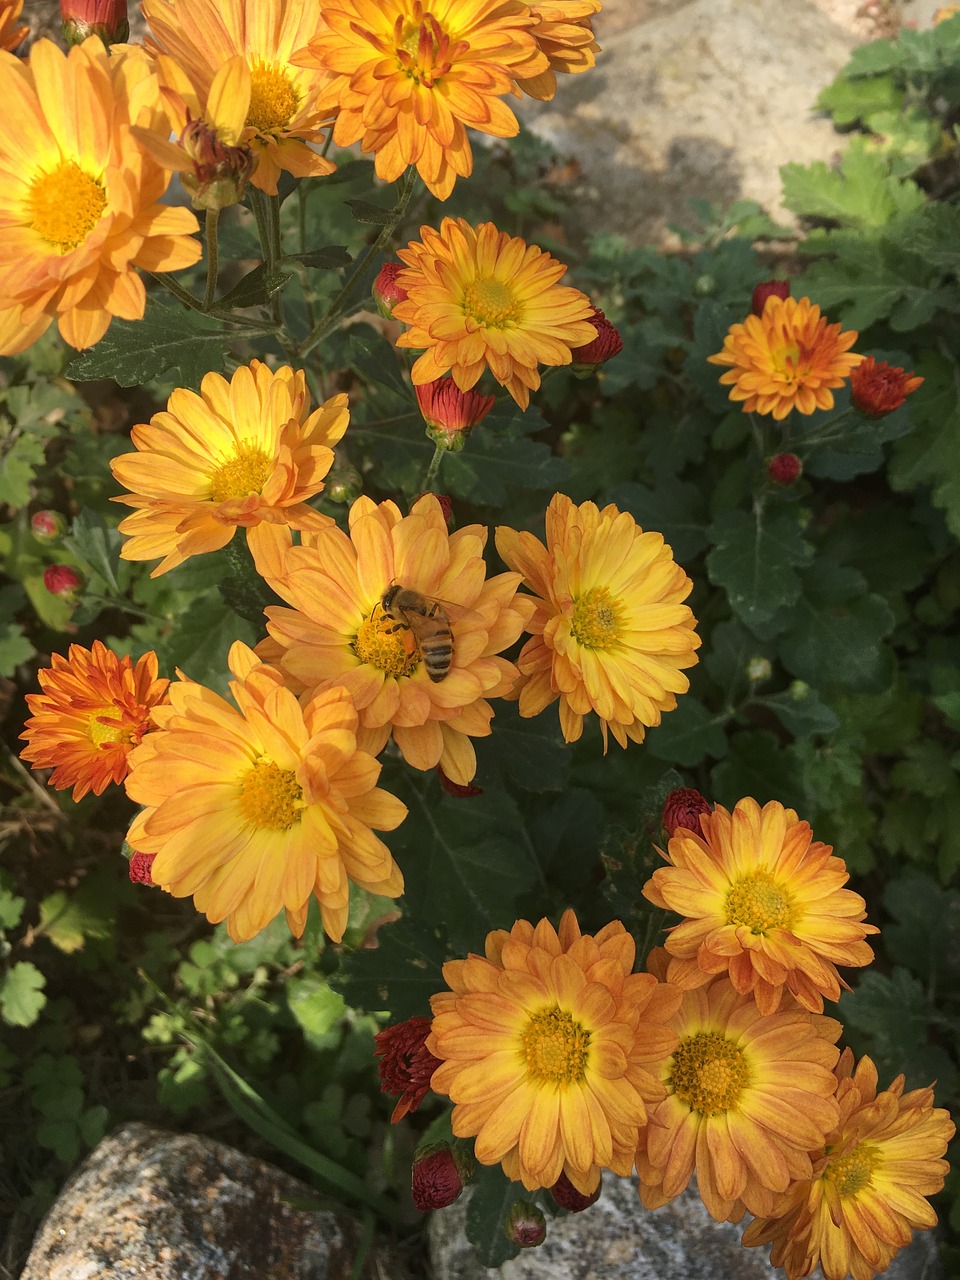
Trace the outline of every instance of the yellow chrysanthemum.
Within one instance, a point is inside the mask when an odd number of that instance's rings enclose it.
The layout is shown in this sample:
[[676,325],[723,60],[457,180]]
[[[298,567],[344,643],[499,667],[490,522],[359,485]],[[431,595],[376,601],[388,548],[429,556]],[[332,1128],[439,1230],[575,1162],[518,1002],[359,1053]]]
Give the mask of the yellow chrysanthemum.
[[26,25],[16,26],[17,19],[20,17],[23,6],[23,0],[0,0],[0,50],[13,50],[19,45],[28,33],[29,29]]
[[634,974],[635,944],[618,920],[594,935],[581,935],[574,912],[566,911],[557,932],[545,918],[535,927],[524,919],[486,936],[485,958],[475,955],[443,965],[443,976],[451,990],[431,997],[434,1020],[426,1048],[442,1062],[431,1077],[431,1089],[453,1100],[452,1127],[457,1137],[476,1137],[475,1157],[486,1166],[501,1163],[507,1176],[531,1190],[553,1186],[563,1173],[584,1196],[597,1189],[602,1167],[629,1174],[641,1125],[666,1092],[648,1068],[673,1049],[677,1038],[666,1026],[678,1007],[680,993],[647,974]]
[[336,167],[307,144],[323,142],[322,130],[329,121],[317,106],[317,95],[327,79],[326,75],[294,64],[293,57],[323,26],[319,3],[304,4],[296,0],[144,0],[142,9],[153,36],[147,47],[167,53],[183,69],[201,100],[207,101],[214,77],[223,64],[239,54],[245,59],[251,75],[251,94],[241,144],[250,146],[259,160],[251,183],[270,195],[275,195],[281,169],[296,177],[323,176]]
[[729,399],[743,403],[743,411],[772,415],[776,421],[784,419],[793,408],[806,415],[835,405],[831,389],[840,387],[863,356],[848,350],[857,341],[858,331],[842,331],[840,323],[830,324],[809,299],[768,297],[761,316],[751,315],[730,327],[722,351],[706,358],[709,363],[731,367],[720,378],[721,384],[730,386]]
[[393,317],[412,326],[396,340],[398,346],[424,350],[411,369],[415,386],[434,381],[450,371],[462,392],[474,386],[487,366],[523,409],[528,405],[530,391],[540,387],[539,363],[555,366],[571,363],[571,350],[596,340],[596,328],[588,321],[594,310],[588,298],[578,290],[557,284],[567,268],[538,248],[498,230],[491,222],[472,227],[464,220],[445,218],[439,230],[421,226],[422,242],[412,242],[397,253],[406,266],[395,282],[408,296],[393,308]]
[[[636,1158],[641,1200],[647,1208],[658,1208],[682,1193],[695,1169],[699,1192],[709,1213],[718,1221],[739,1221],[745,1210],[764,1215],[794,1180],[810,1176],[812,1165],[808,1152],[820,1148],[838,1118],[833,1069],[839,1056],[836,1042],[843,1028],[838,1021],[792,1006],[763,1016],[751,997],[738,994],[726,977],[697,990],[687,991],[670,1025],[679,1038],[676,1047],[657,1064],[656,1073],[667,1089],[667,1099],[650,1109],[648,1126],[641,1134]],[[659,948],[648,958],[648,967],[659,977],[665,976],[665,956]]]
[[110,463],[115,478],[132,493],[112,499],[137,509],[120,523],[119,530],[130,537],[121,550],[122,558],[138,561],[164,557],[151,576],[162,574],[193,555],[218,550],[230,542],[239,526],[245,528],[252,548],[256,546],[263,523],[286,525],[301,530],[320,529],[333,522],[310,507],[307,500],[318,493],[333,461],[333,446],[341,439],[350,419],[346,394],[335,395],[310,414],[310,398],[303,372],[284,366],[274,371],[258,360],[236,370],[229,383],[217,373],[209,373],[201,380],[200,395],[180,387],[171,394],[166,411],[133,428],[130,438],[139,452],[120,455]]
[[302,935],[311,895],[319,901],[324,928],[332,940],[339,941],[347,924],[350,881],[375,894],[398,897],[404,882],[389,850],[371,829],[392,830],[403,820],[407,809],[397,798],[376,787],[381,765],[356,745],[357,713],[345,688],[321,692],[301,707],[275,670],[259,662],[249,648],[238,642],[230,650],[231,690],[238,710],[209,689],[182,678],[169,687],[170,705],[155,712],[158,727],[131,756],[127,792],[143,809],[130,827],[128,842],[141,853],[153,855],[152,880],[177,898],[189,896],[211,922],[225,921],[233,941],[250,940],[284,908],[291,932]]
[[38,677],[43,693],[25,695],[31,715],[21,736],[27,743],[20,756],[35,769],[53,768],[49,783],[58,791],[72,787],[75,802],[91,791],[99,796],[110,783],[121,783],[127,775],[129,754],[155,726],[152,714],[165,700],[168,680],[158,678],[157,654],[150,650],[134,664],[129,656],[119,658],[96,639],[91,650],[71,644],[66,659],[54,653],[51,668],[39,671]]
[[538,46],[549,62],[549,70],[528,78],[517,77],[518,87],[530,96],[542,101],[553,99],[557,88],[556,73],[579,74],[595,66],[595,54],[601,50],[595,39],[591,24],[592,17],[601,10],[600,0],[530,0],[529,8],[538,21],[532,32]]
[[113,318],[142,319],[145,303],[145,288],[135,269],[170,272],[193,264],[201,255],[196,219],[190,211],[159,203],[170,177],[154,158],[144,154],[131,135],[132,124],[158,130],[166,127],[155,70],[142,48],[117,47],[109,55],[98,37],[91,37],[65,54],[47,39],[36,42],[27,62],[0,51],[0,100],[4,101],[5,121],[0,140],[0,354],[14,354],[28,348],[56,318],[62,337],[73,347],[86,348],[100,340]]
[[378,177],[394,182],[408,166],[414,165],[433,194],[442,200],[449,196],[457,178],[472,173],[472,155],[465,126],[496,137],[514,137],[520,129],[516,117],[500,99],[512,89],[511,77],[520,72],[535,74],[546,69],[546,58],[539,52],[530,30],[534,21],[526,5],[513,0],[394,0],[389,5],[370,0],[322,0],[321,7],[325,24],[296,61],[327,73],[329,81],[320,98],[321,108],[337,113],[333,140],[342,147],[361,141],[363,153],[374,153]]
[[700,817],[702,836],[681,828],[668,843],[667,868],[657,869],[642,891],[653,904],[687,917],[671,931],[665,947],[672,957],[670,979],[688,987],[708,982],[713,975],[726,972],[739,992],[753,995],[764,1014],[776,1010],[785,988],[808,1010],[822,1013],[824,997],[837,1001],[841,987],[848,990],[835,965],[865,966],[874,956],[864,937],[879,931],[865,922],[865,902],[860,895],[843,887],[849,876],[843,860],[832,856],[832,847],[813,840],[810,825],[775,800],[761,808],[751,797],[737,802],[732,814],[719,805]]
[[772,1243],[771,1264],[784,1269],[788,1280],[809,1276],[819,1264],[825,1280],[871,1280],[876,1273],[885,1271],[895,1254],[910,1242],[913,1230],[935,1227],[938,1218],[926,1199],[942,1188],[949,1166],[942,1157],[956,1129],[945,1109],[934,1108],[932,1087],[903,1093],[904,1077],[900,1075],[887,1090],[877,1092],[877,1071],[870,1059],[864,1056],[854,1071],[852,1052],[845,1049],[837,1068],[840,1121],[815,1163],[812,1177],[797,1184],[776,1202],[773,1212],[750,1223],[742,1239],[747,1247]]
[[644,532],[630,515],[610,505],[601,510],[592,501],[576,506],[566,495],[556,494],[546,512],[546,547],[531,534],[498,527],[495,544],[508,566],[519,571],[539,599],[528,630],[533,634],[517,660],[523,679],[519,692],[521,716],[535,716],[559,697],[561,729],[567,742],[580,739],[584,716],[593,710],[599,715],[606,750],[608,728],[621,746],[644,739],[645,727],[655,726],[690,684],[681,671],[696,664],[700,640],[695,631],[696,619],[683,603],[693,586],[659,533]]
[[[257,652],[280,668],[298,690],[315,690],[341,685],[349,690],[360,713],[360,745],[377,755],[391,735],[408,763],[423,771],[439,765],[453,783],[468,784],[477,769],[471,738],[488,735],[493,712],[487,698],[503,696],[516,681],[516,667],[498,655],[519,637],[531,608],[525,599],[515,597],[520,575],[509,572],[487,579],[483,554],[487,531],[475,524],[449,534],[438,498],[426,494],[405,518],[394,503],[359,498],[349,511],[350,536],[333,525],[305,534],[299,548],[275,529],[272,553],[257,550],[257,567],[271,586],[293,609],[267,608],[269,636]],[[433,631],[416,631],[383,611],[380,598],[393,583],[440,604],[453,636],[440,638],[453,646],[449,671],[440,679],[431,679],[423,653]]]

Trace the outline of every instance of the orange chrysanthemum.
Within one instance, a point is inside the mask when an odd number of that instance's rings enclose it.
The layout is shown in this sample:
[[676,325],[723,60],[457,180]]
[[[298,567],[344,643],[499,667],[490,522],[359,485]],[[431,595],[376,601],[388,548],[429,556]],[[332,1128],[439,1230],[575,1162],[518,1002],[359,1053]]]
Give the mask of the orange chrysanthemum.
[[144,0],[142,9],[153,36],[147,47],[169,54],[187,76],[201,101],[207,101],[216,72],[234,56],[243,56],[250,70],[251,92],[245,127],[238,142],[251,148],[259,161],[251,183],[269,195],[276,195],[281,169],[299,178],[329,174],[336,167],[307,144],[323,142],[323,127],[330,122],[316,102],[327,76],[295,64],[293,58],[323,26],[319,3],[305,4],[295,0]]
[[832,390],[841,386],[863,357],[849,350],[857,340],[857,331],[842,331],[840,323],[828,324],[819,307],[806,299],[768,297],[761,316],[751,315],[730,327],[722,352],[707,357],[709,363],[731,367],[720,378],[721,384],[730,386],[729,399],[743,403],[743,411],[772,415],[776,421],[783,420],[794,407],[805,416],[834,406]]
[[512,74],[544,71],[547,64],[529,31],[534,22],[527,6],[514,0],[396,0],[387,6],[374,0],[323,0],[321,7],[325,24],[296,61],[323,71],[330,80],[319,101],[324,109],[337,113],[333,140],[342,147],[361,141],[363,153],[375,153],[376,173],[385,181],[395,181],[408,166],[415,165],[431,192],[443,201],[450,195],[457,177],[472,173],[472,154],[465,127],[498,137],[513,137],[519,132],[518,119],[500,99],[512,89]]
[[90,651],[73,643],[66,659],[54,653],[51,668],[39,671],[38,677],[43,693],[25,695],[31,715],[21,736],[27,743],[20,756],[35,769],[53,768],[49,783],[58,791],[72,787],[75,802],[91,791],[99,796],[109,784],[122,782],[128,774],[128,755],[155,726],[153,714],[165,701],[169,680],[158,678],[157,654],[150,650],[134,664],[129,656],[119,658],[96,639]]
[[911,372],[907,373],[902,367],[892,366],[886,361],[878,361],[872,356],[867,356],[851,373],[851,405],[868,417],[882,417],[901,407],[908,396],[920,387],[925,379]]
[[[449,534],[440,501],[433,495],[424,495],[405,518],[392,501],[378,505],[363,496],[350,508],[350,536],[333,525],[304,535],[298,548],[275,529],[272,555],[257,554],[258,570],[292,609],[267,608],[269,638],[257,651],[280,668],[299,691],[343,685],[349,690],[360,712],[361,746],[377,755],[392,736],[408,763],[423,771],[439,765],[454,783],[468,784],[477,769],[472,737],[488,736],[493,712],[487,699],[508,693],[516,679],[516,666],[498,655],[518,638],[531,609],[526,599],[515,597],[520,575],[506,572],[487,580],[483,554],[487,531],[474,524]],[[438,680],[430,678],[423,650],[429,639],[383,611],[380,598],[393,583],[440,603],[449,624],[453,651],[449,671]]]
[[122,558],[138,561],[164,557],[151,576],[162,574],[193,555],[218,550],[231,541],[238,527],[246,528],[251,547],[255,547],[264,523],[288,525],[299,530],[318,530],[333,522],[307,504],[323,487],[323,479],[333,462],[333,446],[342,438],[350,417],[345,393],[333,396],[312,413],[304,373],[286,366],[274,370],[257,360],[236,370],[229,383],[217,373],[209,373],[201,380],[200,395],[180,387],[171,394],[166,411],[133,428],[130,438],[139,452],[120,455],[110,463],[115,478],[132,492],[112,499],[137,509],[118,525],[121,532],[130,536],[121,551]]
[[[636,1158],[641,1200],[647,1208],[659,1208],[683,1192],[695,1170],[699,1192],[709,1213],[718,1221],[739,1221],[745,1210],[764,1215],[795,1179],[811,1176],[810,1151],[819,1148],[837,1121],[835,1066],[842,1024],[794,1005],[763,1016],[751,997],[738,994],[726,977],[697,990],[687,991],[670,1025],[679,1038],[675,1049],[661,1059],[655,1072],[667,1089],[667,1098],[650,1110],[648,1127],[641,1133]],[[659,948],[648,958],[648,969],[663,977],[667,958]]]
[[531,534],[502,527],[496,533],[497,548],[508,566],[520,572],[538,600],[529,628],[532,635],[517,660],[523,679],[518,691],[521,716],[535,716],[559,697],[561,729],[567,742],[581,737],[584,716],[593,710],[599,716],[606,750],[608,728],[620,745],[643,740],[645,728],[659,724],[662,713],[676,707],[676,696],[690,687],[683,670],[694,665],[700,641],[692,611],[683,603],[693,586],[659,533],[644,532],[632,517],[611,504],[601,510],[592,501],[576,506],[566,495],[556,494],[546,512],[546,547]]
[[32,345],[56,318],[64,340],[81,349],[97,343],[114,317],[142,319],[145,305],[145,288],[135,269],[170,272],[193,264],[201,255],[195,216],[188,210],[159,203],[170,177],[152,157],[144,154],[131,135],[131,126],[166,129],[155,71],[144,50],[128,45],[108,53],[98,38],[91,37],[65,54],[47,39],[33,45],[28,62],[0,51],[0,100],[4,101],[5,123],[0,140],[0,354],[15,354]]
[[19,26],[14,25],[21,14],[23,6],[23,0],[0,0],[0,50],[13,50],[19,45],[29,32],[29,28],[25,25]]
[[590,1196],[598,1186],[602,1167],[628,1175],[641,1126],[666,1091],[648,1068],[673,1049],[677,1038],[666,1026],[679,1005],[680,993],[647,974],[634,974],[635,944],[618,920],[593,935],[581,935],[574,912],[566,911],[557,932],[545,918],[535,927],[524,919],[486,936],[485,958],[475,955],[443,965],[443,976],[451,990],[432,997],[433,1029],[426,1048],[442,1062],[432,1075],[431,1088],[453,1100],[452,1127],[458,1137],[476,1137],[475,1157],[486,1166],[501,1163],[507,1176],[531,1190],[553,1186],[563,1174],[580,1193]]
[[595,340],[596,330],[589,320],[594,308],[581,291],[557,283],[567,268],[538,248],[498,230],[491,222],[472,227],[465,220],[445,218],[439,230],[421,226],[422,242],[412,242],[397,254],[408,267],[396,279],[408,296],[394,307],[393,316],[412,327],[397,339],[398,346],[424,350],[411,371],[415,386],[434,381],[450,371],[460,390],[472,389],[486,366],[522,408],[528,407],[530,391],[540,387],[539,363],[555,366],[572,363],[571,349]]
[[259,662],[248,647],[237,641],[230,650],[231,690],[238,710],[209,689],[183,678],[170,686],[170,705],[156,712],[158,727],[131,756],[127,792],[143,809],[130,828],[127,841],[140,852],[154,855],[152,880],[176,897],[190,896],[211,922],[225,921],[233,941],[250,940],[284,908],[289,927],[297,937],[303,934],[311,895],[318,899],[324,928],[333,941],[341,940],[347,922],[350,881],[375,894],[398,897],[404,881],[388,849],[372,830],[393,830],[407,811],[399,799],[376,787],[381,765],[356,745],[357,714],[349,695],[342,687],[321,692],[301,707],[276,671]]
[[554,98],[557,87],[556,73],[579,74],[595,66],[595,54],[601,50],[595,39],[591,24],[592,17],[601,10],[600,0],[530,0],[529,8],[537,19],[533,34],[538,46],[549,62],[549,69],[529,78],[517,78],[519,88],[532,97],[544,101]]
[[707,983],[714,974],[727,972],[737,991],[754,996],[762,1013],[774,1012],[785,988],[808,1010],[822,1013],[824,996],[835,1001],[846,986],[835,965],[865,966],[874,956],[864,937],[879,931],[865,922],[865,902],[859,894],[842,887],[848,879],[847,868],[831,847],[813,839],[810,825],[775,800],[761,808],[753,798],[744,798],[731,813],[718,804],[712,813],[700,815],[701,835],[681,828],[669,842],[666,858],[671,865],[655,872],[642,891],[653,904],[687,917],[671,930],[665,947],[672,957],[669,978],[686,987]]
[[826,1280],[872,1280],[875,1273],[885,1271],[895,1254],[910,1242],[913,1230],[935,1227],[938,1218],[926,1199],[942,1188],[949,1166],[942,1157],[956,1129],[945,1109],[934,1108],[932,1087],[904,1093],[904,1076],[899,1076],[888,1089],[877,1093],[877,1071],[871,1060],[865,1056],[853,1071],[853,1053],[846,1048],[837,1067],[840,1120],[815,1162],[812,1177],[796,1184],[776,1204],[772,1213],[749,1224],[742,1241],[747,1247],[772,1243],[771,1264],[784,1269],[789,1280],[802,1280],[819,1265]]

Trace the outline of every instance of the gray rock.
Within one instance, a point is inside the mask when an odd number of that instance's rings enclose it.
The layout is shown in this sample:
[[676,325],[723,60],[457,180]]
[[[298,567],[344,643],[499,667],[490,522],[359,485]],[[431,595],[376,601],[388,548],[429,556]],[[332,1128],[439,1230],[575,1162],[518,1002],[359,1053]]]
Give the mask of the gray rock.
[[[745,1249],[740,1243],[742,1226],[713,1222],[693,1188],[659,1210],[647,1211],[639,1204],[636,1180],[605,1175],[601,1199],[586,1212],[549,1219],[546,1242],[493,1270],[481,1266],[464,1235],[467,1193],[447,1209],[430,1215],[429,1232],[430,1255],[434,1280],[486,1280],[495,1275],[507,1280],[652,1280],[774,1280],[784,1272],[769,1265],[766,1249]],[[899,1254],[884,1275],[884,1280],[938,1280],[941,1275],[933,1233],[917,1233],[911,1245]]]
[[343,1224],[328,1211],[314,1212],[294,1206],[316,1199],[316,1191],[275,1167],[204,1137],[169,1133],[140,1124],[128,1124],[102,1141],[68,1182],[42,1224],[20,1280],[341,1280],[350,1275],[355,1241],[351,1223]]

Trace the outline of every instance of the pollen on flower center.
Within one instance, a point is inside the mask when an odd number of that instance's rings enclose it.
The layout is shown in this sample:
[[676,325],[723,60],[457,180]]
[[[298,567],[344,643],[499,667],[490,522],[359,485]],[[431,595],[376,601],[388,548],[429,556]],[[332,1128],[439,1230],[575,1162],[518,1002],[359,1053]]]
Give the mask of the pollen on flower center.
[[280,769],[274,762],[263,757],[249,771],[241,782],[239,808],[247,825],[260,829],[287,831],[299,821],[303,807],[302,790],[293,771]]
[[121,742],[132,744],[139,741],[140,735],[135,733],[130,726],[123,726],[116,716],[116,708],[103,707],[91,714],[88,727],[89,739],[95,746],[110,745]]
[[465,315],[480,325],[490,328],[502,329],[519,325],[524,319],[523,307],[515,298],[508,284],[496,279],[480,278],[473,281],[466,287],[462,304]]
[[570,1013],[555,1006],[543,1009],[531,1015],[521,1035],[521,1055],[526,1065],[528,1078],[536,1082],[552,1084],[564,1087],[581,1082],[585,1076],[591,1034]]
[[259,62],[251,68],[251,91],[250,104],[245,123],[263,134],[272,134],[282,131],[289,123],[299,109],[300,95],[287,72],[277,65]]
[[607,587],[597,587],[587,591],[575,601],[571,626],[571,634],[582,646],[593,649],[608,649],[619,641],[619,607]]
[[[411,631],[404,626],[398,626],[397,622],[383,612],[378,602],[370,617],[362,621],[352,647],[359,659],[393,677],[412,676],[421,660],[420,649]],[[408,647],[412,643],[412,650]]]
[[53,171],[39,173],[32,181],[26,203],[33,228],[43,239],[64,253],[74,249],[91,231],[102,215],[106,205],[106,193],[102,185],[73,160],[62,160]]
[[800,373],[801,351],[799,345],[795,343],[771,350],[772,361],[776,371],[789,381],[795,381]]
[[796,913],[791,896],[768,872],[760,870],[739,880],[731,886],[726,895],[725,902],[726,919],[728,924],[748,927],[753,934],[759,935],[774,929],[791,929],[795,922]]
[[871,1184],[873,1172],[878,1162],[878,1155],[875,1149],[866,1144],[860,1144],[852,1152],[829,1162],[821,1176],[834,1184],[838,1193],[842,1197],[855,1196]]
[[210,483],[212,500],[219,503],[232,499],[245,497],[249,494],[261,492],[274,466],[274,460],[262,449],[249,445],[240,445],[236,455],[225,462],[213,473]]
[[673,1088],[675,1095],[693,1110],[705,1116],[711,1116],[734,1108],[750,1082],[750,1071],[742,1052],[735,1044],[717,1032],[698,1032],[681,1040],[673,1056],[672,1075],[668,1082]]

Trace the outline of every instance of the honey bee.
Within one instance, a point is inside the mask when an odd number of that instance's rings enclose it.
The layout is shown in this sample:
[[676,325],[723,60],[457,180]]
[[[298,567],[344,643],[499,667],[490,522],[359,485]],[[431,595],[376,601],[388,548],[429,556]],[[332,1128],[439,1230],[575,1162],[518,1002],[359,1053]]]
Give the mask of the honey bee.
[[380,608],[399,626],[406,626],[416,639],[430,680],[438,683],[446,677],[453,663],[454,647],[450,616],[445,607],[438,601],[416,591],[394,583],[385,590],[380,601]]

